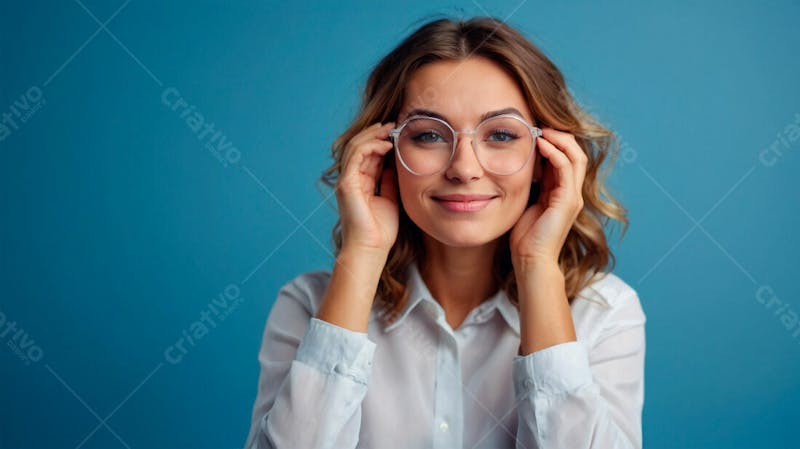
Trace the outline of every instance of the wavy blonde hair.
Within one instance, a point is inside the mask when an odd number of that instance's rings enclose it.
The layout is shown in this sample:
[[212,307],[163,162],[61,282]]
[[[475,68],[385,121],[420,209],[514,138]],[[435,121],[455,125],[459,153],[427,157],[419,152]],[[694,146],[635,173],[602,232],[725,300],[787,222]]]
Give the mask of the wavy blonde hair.
[[[628,228],[627,211],[606,189],[605,180],[619,150],[619,141],[613,132],[603,126],[579,106],[566,87],[562,73],[544,54],[518,31],[498,19],[490,17],[475,17],[468,20],[437,19],[424,24],[406,38],[380,61],[369,76],[364,90],[360,109],[348,129],[332,143],[333,164],[324,171],[319,180],[334,189],[341,169],[344,146],[358,132],[376,122],[395,121],[403,104],[405,86],[415,70],[427,63],[442,60],[462,60],[471,56],[481,56],[496,62],[515,79],[524,95],[532,116],[543,127],[549,127],[573,134],[589,160],[582,190],[584,206],[569,232],[559,256],[559,266],[565,277],[566,293],[570,302],[608,266],[613,269],[616,261],[607,243],[604,228],[612,218],[624,224],[620,240]],[[421,231],[408,217],[401,203],[399,230],[396,242],[391,249],[380,279],[375,300],[386,323],[395,319],[408,299],[406,284],[408,266],[413,260],[426,261]],[[519,306],[517,286],[508,243],[510,230],[501,237],[493,266],[493,281],[505,291],[514,306]],[[337,220],[332,233],[337,257],[342,247],[341,220]],[[539,182],[534,182],[531,187],[531,205],[539,196]],[[385,158],[387,164],[394,166],[393,149]],[[609,166],[601,172],[601,164],[609,157]]]

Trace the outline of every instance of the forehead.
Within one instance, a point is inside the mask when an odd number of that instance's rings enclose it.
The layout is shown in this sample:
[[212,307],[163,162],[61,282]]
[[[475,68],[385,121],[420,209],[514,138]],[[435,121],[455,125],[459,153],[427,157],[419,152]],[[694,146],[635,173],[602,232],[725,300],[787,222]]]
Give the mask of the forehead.
[[512,107],[518,109],[526,120],[532,121],[526,101],[520,88],[515,79],[496,63],[486,58],[473,56],[460,61],[447,60],[428,63],[416,70],[411,76],[405,88],[404,101],[397,121],[405,119],[411,109],[422,109],[434,111],[444,116],[455,126],[469,126],[478,122],[481,115],[486,112]]

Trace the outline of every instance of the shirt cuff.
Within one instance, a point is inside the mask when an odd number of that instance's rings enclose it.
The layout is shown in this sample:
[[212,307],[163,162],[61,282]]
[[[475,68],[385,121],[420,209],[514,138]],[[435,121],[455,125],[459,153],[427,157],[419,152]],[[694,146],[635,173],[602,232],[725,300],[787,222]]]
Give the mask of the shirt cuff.
[[326,374],[348,377],[365,386],[369,383],[373,358],[376,344],[368,338],[367,333],[352,331],[312,316],[305,334],[297,350],[296,360],[313,367]]
[[583,385],[593,383],[593,378],[589,364],[587,350],[580,341],[573,341],[553,345],[524,356],[518,355],[513,359],[512,374],[515,391],[518,398],[533,392],[537,394],[541,393],[552,395],[571,391]]

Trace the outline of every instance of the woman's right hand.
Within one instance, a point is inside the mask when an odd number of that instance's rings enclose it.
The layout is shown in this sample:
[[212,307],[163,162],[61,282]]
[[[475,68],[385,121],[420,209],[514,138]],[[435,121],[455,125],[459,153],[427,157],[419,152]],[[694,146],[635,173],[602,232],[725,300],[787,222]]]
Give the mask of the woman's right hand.
[[[389,131],[394,125],[394,121],[382,125],[378,122],[362,130],[345,144],[341,171],[335,188],[342,230],[342,248],[356,250],[375,251],[386,256],[397,238],[399,223],[399,214],[396,170],[391,166],[384,168],[384,157],[393,147],[392,142],[385,140],[389,135]],[[375,195],[376,184],[380,176],[381,182],[380,195]]]

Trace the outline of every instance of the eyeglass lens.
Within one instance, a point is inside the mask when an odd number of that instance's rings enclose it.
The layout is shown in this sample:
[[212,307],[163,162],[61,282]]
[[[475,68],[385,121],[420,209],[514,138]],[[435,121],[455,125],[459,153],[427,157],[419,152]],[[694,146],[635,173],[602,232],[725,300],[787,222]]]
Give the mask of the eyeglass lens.
[[[481,123],[472,137],[478,160],[485,170],[501,175],[511,174],[521,169],[525,164],[533,151],[535,142],[527,125],[518,119],[507,117],[494,117]],[[402,160],[411,171],[420,175],[436,174],[447,166],[456,148],[456,136],[451,128],[440,121],[421,117],[409,121],[398,136],[397,149]]]

